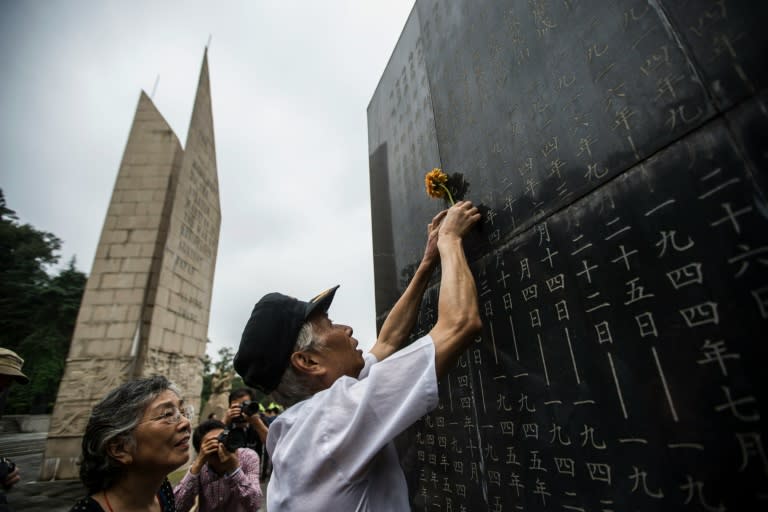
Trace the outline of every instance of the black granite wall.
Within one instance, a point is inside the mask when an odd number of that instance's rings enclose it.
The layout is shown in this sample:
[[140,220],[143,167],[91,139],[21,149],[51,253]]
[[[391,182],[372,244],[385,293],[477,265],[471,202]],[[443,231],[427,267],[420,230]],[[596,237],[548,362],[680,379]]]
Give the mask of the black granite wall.
[[[423,177],[433,167],[463,174],[470,186],[465,197],[483,206],[484,222],[465,244],[477,282],[484,332],[440,386],[440,406],[403,437],[414,509],[434,511],[519,510],[768,510],[767,384],[768,340],[768,100],[766,63],[768,3],[755,1],[667,0],[418,0],[368,107],[377,314],[380,322],[407,282],[423,251],[426,223],[444,205],[424,194]],[[436,319],[437,279],[426,295],[416,335],[427,333]]]

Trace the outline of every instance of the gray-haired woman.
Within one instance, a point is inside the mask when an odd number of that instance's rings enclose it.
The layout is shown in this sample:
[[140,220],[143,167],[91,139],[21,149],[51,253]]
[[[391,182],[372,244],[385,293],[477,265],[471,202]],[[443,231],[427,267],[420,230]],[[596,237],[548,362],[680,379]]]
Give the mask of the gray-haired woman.
[[132,511],[175,512],[172,488],[166,478],[168,474],[184,464],[189,456],[190,422],[179,392],[169,380],[161,375],[127,382],[113,390],[93,408],[83,439],[80,476],[90,495],[76,503],[70,512],[121,512]]

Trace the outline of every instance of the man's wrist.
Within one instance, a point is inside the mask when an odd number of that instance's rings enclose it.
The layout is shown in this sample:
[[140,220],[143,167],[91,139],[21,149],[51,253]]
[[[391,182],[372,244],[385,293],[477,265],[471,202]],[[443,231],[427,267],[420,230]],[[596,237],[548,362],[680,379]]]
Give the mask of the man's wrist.
[[192,475],[198,475],[200,472],[204,463],[201,462],[200,459],[196,459],[193,462],[190,466],[189,470]]
[[227,478],[230,478],[236,475],[240,472],[242,471],[241,466],[238,465],[237,467],[230,471],[226,471],[224,476]]
[[454,234],[452,235],[446,235],[442,236],[438,243],[438,250],[441,252],[446,249],[449,250],[457,246],[462,247],[462,238],[458,235]]

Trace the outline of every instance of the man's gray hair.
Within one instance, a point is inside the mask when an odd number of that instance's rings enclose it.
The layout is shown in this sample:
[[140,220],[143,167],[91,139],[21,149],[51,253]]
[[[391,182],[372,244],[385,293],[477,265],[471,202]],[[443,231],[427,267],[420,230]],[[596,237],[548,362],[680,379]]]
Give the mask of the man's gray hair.
[[[272,393],[276,400],[287,407],[312,396],[314,394],[306,377],[294,369],[292,364],[289,363],[288,367],[283,374],[277,387]],[[300,329],[296,342],[293,348],[293,352],[312,350],[316,350],[318,346],[318,342],[311,322],[305,322]]]
[[124,475],[124,466],[108,454],[108,447],[114,443],[122,443],[129,449],[135,446],[133,432],[141,419],[147,406],[164,391],[169,390],[181,396],[175,385],[164,376],[155,376],[127,382],[109,392],[92,410],[82,441],[82,453],[80,463],[80,477],[90,494],[109,489]]

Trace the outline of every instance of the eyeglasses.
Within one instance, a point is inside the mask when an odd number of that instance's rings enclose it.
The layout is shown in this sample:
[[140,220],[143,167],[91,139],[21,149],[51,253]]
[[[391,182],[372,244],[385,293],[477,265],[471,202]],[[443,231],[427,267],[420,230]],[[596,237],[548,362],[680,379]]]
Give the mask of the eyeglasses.
[[161,414],[155,417],[139,422],[144,423],[150,421],[161,421],[169,425],[178,424],[182,418],[189,419],[193,414],[193,408],[189,406],[184,406],[180,408],[173,406],[172,408],[168,408]]

